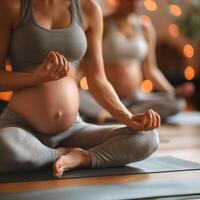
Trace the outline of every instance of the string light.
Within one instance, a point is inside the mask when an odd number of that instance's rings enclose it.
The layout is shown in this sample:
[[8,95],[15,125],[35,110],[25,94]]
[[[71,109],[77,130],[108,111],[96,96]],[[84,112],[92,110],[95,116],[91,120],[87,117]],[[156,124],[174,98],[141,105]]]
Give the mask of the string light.
[[180,7],[179,6],[175,4],[171,4],[170,6],[169,4],[169,10],[171,14],[175,16],[179,16],[182,15],[182,11]]
[[146,93],[148,93],[152,92],[153,88],[153,84],[151,80],[144,80],[141,85],[141,90]]
[[190,44],[186,44],[183,49],[183,51],[184,55],[188,58],[192,58],[194,54],[194,49]]
[[80,87],[84,90],[88,90],[89,89],[88,86],[86,77],[82,77],[84,78],[81,78],[80,83]]
[[158,7],[155,1],[153,0],[144,0],[144,5],[147,10],[152,11],[156,11]]
[[168,31],[171,36],[175,38],[179,37],[180,33],[179,31],[179,27],[175,24],[170,24],[168,28]]
[[151,18],[149,16],[145,15],[141,15],[140,18],[141,22],[146,23],[151,23]]
[[191,80],[194,79],[195,75],[195,69],[191,66],[187,66],[189,67],[186,67],[184,71],[184,75],[187,80]]

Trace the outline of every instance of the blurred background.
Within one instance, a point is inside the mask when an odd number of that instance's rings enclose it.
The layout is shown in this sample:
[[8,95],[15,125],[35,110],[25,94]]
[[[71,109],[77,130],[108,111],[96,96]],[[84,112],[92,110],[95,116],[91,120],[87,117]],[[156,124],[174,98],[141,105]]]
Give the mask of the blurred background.
[[[187,100],[187,110],[200,110],[200,61],[200,1],[198,0],[139,0],[139,8],[137,12],[141,19],[147,23],[152,23],[156,29],[157,39],[157,49],[156,47],[157,62],[159,67],[163,72],[171,83],[176,86],[186,81],[190,81],[194,83],[196,88],[195,94]],[[102,8],[104,16],[110,15],[115,6],[116,0],[96,0]],[[144,80],[141,85],[141,89],[145,92],[148,93],[153,90],[153,86],[150,80]],[[3,106],[9,99],[11,95],[10,91],[5,93],[0,93],[1,106]],[[81,87],[84,88],[84,78],[80,82]],[[11,70],[11,68],[8,64],[7,70]]]
[[[152,23],[156,29],[157,39],[157,44],[156,53],[158,66],[165,75],[170,82],[175,86],[179,85],[185,81],[189,81],[193,82],[196,88],[195,94],[187,100],[187,110],[200,110],[200,56],[200,1],[198,0],[138,0],[139,4],[137,12],[141,20],[147,23]],[[112,14],[112,11],[116,4],[116,0],[97,0],[103,10],[104,16]],[[141,85],[141,89],[145,92],[149,93],[153,90],[153,86],[150,80],[144,80]]]

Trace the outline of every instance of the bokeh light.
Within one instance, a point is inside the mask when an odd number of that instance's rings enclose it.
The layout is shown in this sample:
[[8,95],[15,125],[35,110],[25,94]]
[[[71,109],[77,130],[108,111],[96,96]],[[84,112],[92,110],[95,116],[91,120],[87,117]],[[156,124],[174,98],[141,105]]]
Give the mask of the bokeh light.
[[12,92],[0,92],[0,100],[9,101],[12,95]]
[[168,31],[171,36],[175,38],[179,37],[180,33],[179,28],[176,24],[170,24],[168,28]]
[[141,85],[141,90],[146,93],[148,93],[152,92],[153,88],[153,84],[151,80],[144,80]]
[[158,7],[155,1],[153,0],[144,0],[144,4],[145,8],[149,11],[156,11]]
[[145,15],[141,15],[140,18],[140,20],[144,23],[151,23],[151,18],[149,16]]
[[83,90],[87,90],[90,88],[88,86],[86,77],[82,77],[80,81],[80,86]]
[[190,44],[186,44],[183,49],[183,51],[184,55],[188,58],[192,58],[194,54],[194,49]]
[[110,6],[115,7],[117,3],[116,0],[109,0],[107,1]]
[[187,80],[191,80],[194,79],[195,75],[195,69],[191,66],[187,66],[189,67],[186,67],[184,71],[184,75]]
[[170,6],[169,4],[169,10],[172,15],[177,16],[181,16],[182,15],[182,11],[180,7],[179,6],[175,4],[171,4]]
[[11,73],[12,69],[11,65],[6,65],[5,67],[6,71],[10,71]]

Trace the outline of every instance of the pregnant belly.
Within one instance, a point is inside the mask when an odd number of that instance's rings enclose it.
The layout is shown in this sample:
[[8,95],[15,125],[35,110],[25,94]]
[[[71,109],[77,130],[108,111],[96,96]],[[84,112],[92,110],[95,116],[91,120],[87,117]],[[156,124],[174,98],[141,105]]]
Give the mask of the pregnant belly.
[[51,135],[52,134],[56,134],[68,129],[71,126],[77,115],[79,106],[79,99],[77,86],[75,80],[69,77],[67,77],[56,81],[48,82],[38,86],[25,89],[15,92],[12,97],[9,103],[8,107],[17,113],[22,117],[36,130],[42,133]]
[[142,79],[142,75],[141,71],[140,66],[131,63],[129,64],[119,64],[105,65],[105,69],[107,77],[110,82],[113,86],[115,90],[120,98],[128,98],[134,95],[134,93],[136,93],[140,86]]

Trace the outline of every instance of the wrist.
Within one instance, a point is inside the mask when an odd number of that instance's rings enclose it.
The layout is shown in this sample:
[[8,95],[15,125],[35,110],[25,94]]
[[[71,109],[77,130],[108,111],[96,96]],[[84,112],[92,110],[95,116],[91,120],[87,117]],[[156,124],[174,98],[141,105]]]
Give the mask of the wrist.
[[30,84],[33,85],[38,85],[43,83],[42,79],[38,76],[37,77],[34,73],[30,73],[29,76]]
[[122,113],[119,118],[119,121],[124,124],[128,126],[129,126],[129,123],[130,125],[133,117],[133,114],[131,113]]

